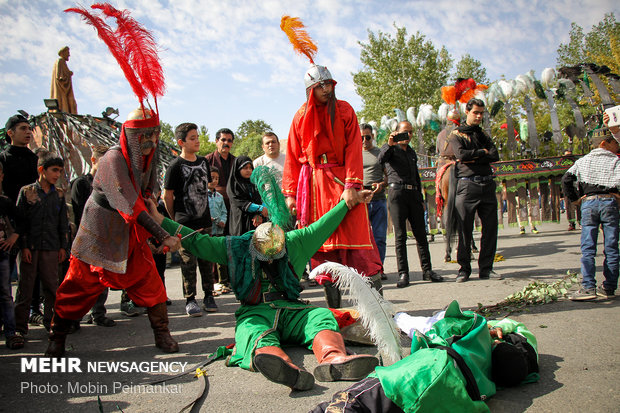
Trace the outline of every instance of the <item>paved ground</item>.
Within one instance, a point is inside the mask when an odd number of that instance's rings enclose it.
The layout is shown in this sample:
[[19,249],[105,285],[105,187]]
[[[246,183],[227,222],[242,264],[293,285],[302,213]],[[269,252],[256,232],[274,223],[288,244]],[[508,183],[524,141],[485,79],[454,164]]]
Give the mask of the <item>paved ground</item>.
[[[512,317],[522,321],[537,335],[539,343],[541,379],[538,383],[500,392],[488,402],[492,412],[603,412],[620,411],[620,395],[618,388],[620,361],[620,299],[580,303],[565,301],[531,308]],[[97,398],[100,394],[104,412],[177,412],[197,394],[200,382],[188,377],[175,381],[162,393],[148,393],[150,388],[137,386],[141,383],[163,377],[165,373],[20,373],[20,363],[29,357],[42,355],[46,346],[46,336],[43,327],[32,327],[26,347],[20,354],[0,347],[0,412],[51,412],[98,411]],[[415,315],[429,315],[456,298],[466,308],[495,303],[534,280],[552,281],[579,268],[579,232],[566,232],[566,223],[541,225],[541,234],[520,236],[516,228],[500,230],[498,253],[506,258],[495,269],[506,276],[505,280],[472,281],[462,284],[454,283],[456,264],[443,263],[443,242],[432,243],[431,250],[435,269],[448,280],[444,283],[423,283],[419,271],[412,273],[413,285],[404,289],[395,289],[396,273],[393,238],[389,239],[386,272],[389,278],[385,285],[385,297],[392,301],[397,309]],[[128,320],[119,313],[120,292],[111,292],[108,303],[109,315],[119,323],[113,328],[85,325],[68,339],[68,356],[79,358],[83,368],[90,362],[116,361],[137,362],[164,361],[187,362],[189,368],[219,346],[231,344],[234,332],[234,312],[238,306],[232,295],[217,297],[220,312],[197,318],[188,318],[184,312],[179,268],[167,270],[167,286],[174,303],[169,307],[172,331],[181,344],[181,353],[166,356],[155,349],[146,315]],[[349,385],[345,383],[318,383],[312,391],[292,393],[283,387],[266,381],[260,374],[225,366],[222,361],[209,366],[210,393],[202,411],[223,412],[304,412]],[[311,371],[318,363],[309,351],[297,348],[289,351],[294,362],[301,364]],[[321,289],[315,287],[302,292],[304,298],[324,306]],[[410,240],[410,262],[413,269],[419,268],[415,244]],[[351,348],[358,352],[375,353],[374,347]],[[114,385],[134,386],[120,389]]]

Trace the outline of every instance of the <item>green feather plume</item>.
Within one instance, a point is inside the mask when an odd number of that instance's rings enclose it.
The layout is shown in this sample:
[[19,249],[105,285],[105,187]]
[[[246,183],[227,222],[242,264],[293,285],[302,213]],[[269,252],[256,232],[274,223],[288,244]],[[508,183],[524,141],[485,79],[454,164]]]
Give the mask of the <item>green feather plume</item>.
[[491,117],[495,117],[504,104],[505,103],[500,100],[497,100],[493,105],[491,109],[490,114]]
[[534,83],[535,86],[534,91],[535,89],[535,94],[541,99],[546,99],[546,95],[544,91],[544,89],[540,81],[536,80]]
[[255,168],[250,178],[251,182],[256,185],[263,202],[268,210],[271,221],[274,225],[277,225],[284,230],[288,228],[291,220],[291,216],[286,204],[285,200],[278,183],[279,177],[279,173],[275,168],[261,165]]

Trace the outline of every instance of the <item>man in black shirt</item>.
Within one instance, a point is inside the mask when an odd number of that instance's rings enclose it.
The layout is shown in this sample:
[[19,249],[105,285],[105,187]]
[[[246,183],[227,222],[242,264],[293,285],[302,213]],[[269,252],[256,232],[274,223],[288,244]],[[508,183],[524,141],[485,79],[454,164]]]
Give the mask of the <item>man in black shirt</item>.
[[[415,238],[423,274],[423,280],[429,280],[435,282],[443,281],[443,278],[432,270],[431,259],[425,227],[423,198],[421,191],[421,182],[418,170],[416,153],[409,145],[413,129],[411,123],[407,121],[399,122],[397,130],[390,135],[387,143],[382,146],[379,155],[379,160],[386,168],[388,179],[388,206],[394,227],[395,237],[395,245],[399,278],[396,286],[400,289],[409,285],[409,270],[406,245],[407,237],[406,221],[409,221]],[[394,137],[405,132],[408,136],[405,140],[395,141]]]
[[[212,225],[208,201],[208,183],[210,179],[210,169],[207,161],[204,157],[196,155],[200,148],[200,143],[196,123],[181,123],[175,130],[175,137],[181,149],[181,155],[171,162],[166,172],[163,200],[170,217],[188,227],[209,234]],[[183,248],[180,250],[181,260],[181,269],[183,284],[183,292],[186,299],[186,313],[191,317],[197,317],[202,315],[202,311],[196,301],[196,265],[200,270],[203,291],[205,295],[203,309],[208,312],[216,312],[217,308],[213,296],[213,278],[212,267],[209,262],[196,257]]]
[[4,151],[0,155],[0,163],[2,163],[5,176],[3,186],[4,194],[10,198],[15,204],[19,192],[22,187],[35,182],[38,178],[37,166],[38,158],[28,146],[33,137],[32,128],[26,118],[21,115],[15,115],[8,119],[5,126],[11,145]]
[[482,226],[482,235],[480,244],[479,265],[479,275],[480,279],[503,278],[493,272],[493,265],[497,243],[498,219],[497,214],[496,185],[490,164],[499,160],[498,152],[490,137],[485,134],[480,127],[485,109],[483,100],[473,98],[466,104],[466,123],[453,131],[448,138],[457,161],[456,166],[456,174],[458,181],[456,192],[455,206],[459,229],[457,260],[460,266],[456,282],[463,282],[468,280],[471,274],[470,251],[475,213],[478,213]]
[[[17,200],[18,194],[22,187],[33,183],[38,180],[38,174],[37,169],[38,157],[28,146],[33,138],[33,132],[27,118],[19,114],[13,116],[8,119],[5,125],[7,136],[10,146],[0,154],[0,159],[4,172],[3,192],[15,206]],[[43,316],[40,311],[40,282],[37,275],[34,285],[33,297],[31,305],[32,312],[30,322],[34,324],[41,324],[43,320]],[[16,255],[10,255],[9,259],[10,273],[13,274],[16,264]]]

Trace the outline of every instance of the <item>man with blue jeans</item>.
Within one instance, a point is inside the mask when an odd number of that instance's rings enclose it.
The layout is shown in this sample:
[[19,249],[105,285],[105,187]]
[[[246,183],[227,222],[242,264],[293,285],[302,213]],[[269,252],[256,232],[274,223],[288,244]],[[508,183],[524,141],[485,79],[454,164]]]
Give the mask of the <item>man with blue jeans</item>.
[[[374,193],[371,202],[367,204],[369,219],[382,264],[384,263],[386,252],[387,220],[387,201],[385,191],[387,184],[387,176],[385,173],[384,167],[378,160],[380,149],[374,145],[373,136],[373,128],[368,124],[362,123],[360,127],[362,138],[364,181],[363,183],[364,189],[371,189]],[[381,279],[388,279],[382,272]]]
[[[566,172],[562,180],[562,184],[564,192],[571,202],[581,204],[581,224],[582,228],[581,241],[582,258],[581,256],[582,288],[571,296],[571,300],[580,301],[596,299],[598,295],[609,298],[614,296],[618,281],[619,271],[619,250],[618,246],[619,234],[620,170],[620,158],[616,155],[620,150],[620,128],[613,127],[609,129],[614,135],[607,133],[606,129],[599,130],[592,139],[592,143],[595,148],[588,154],[576,161],[574,165]],[[603,264],[603,274],[605,279],[597,292],[595,274],[595,261],[598,233],[601,226],[603,230],[605,258]],[[578,182],[580,194],[576,192],[573,182]],[[603,123],[608,124],[607,115]]]

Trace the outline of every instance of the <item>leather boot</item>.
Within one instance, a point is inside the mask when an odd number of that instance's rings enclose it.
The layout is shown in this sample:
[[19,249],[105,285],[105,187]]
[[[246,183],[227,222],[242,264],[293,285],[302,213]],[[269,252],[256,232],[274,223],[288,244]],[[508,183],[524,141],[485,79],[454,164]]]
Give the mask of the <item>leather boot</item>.
[[178,352],[179,348],[178,344],[171,336],[168,327],[168,316],[166,303],[163,302],[147,309],[148,316],[154,333],[155,343],[157,347],[168,353]]
[[71,328],[74,322],[73,320],[64,319],[55,314],[54,314],[52,318],[49,336],[48,337],[48,347],[45,353],[45,356],[58,358],[63,356],[65,353],[65,342],[67,334],[69,334]]
[[407,287],[410,283],[409,274],[405,272],[399,274],[399,279],[397,282],[397,288],[402,288]]
[[337,332],[329,330],[321,330],[315,337],[313,341],[313,351],[317,359],[320,364],[314,369],[314,375],[317,381],[325,382],[332,381],[341,381],[345,380],[354,381],[361,380],[374,370],[379,363],[376,357],[369,355],[347,355],[343,338],[341,334]]
[[332,281],[327,281],[323,284],[324,288],[325,298],[329,308],[341,308],[341,293]]
[[280,347],[272,346],[268,346],[256,349],[253,361],[253,366],[264,376],[270,381],[287,386],[294,390],[298,390],[302,391],[312,389],[314,385],[314,376],[304,369],[297,367]]

